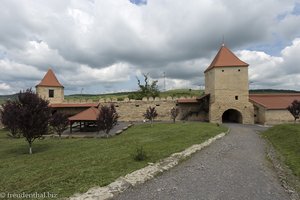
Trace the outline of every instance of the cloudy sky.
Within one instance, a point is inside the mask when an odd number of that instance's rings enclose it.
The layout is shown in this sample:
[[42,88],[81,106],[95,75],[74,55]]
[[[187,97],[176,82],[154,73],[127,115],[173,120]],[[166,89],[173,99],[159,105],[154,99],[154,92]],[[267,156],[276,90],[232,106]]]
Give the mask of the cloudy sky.
[[180,0],[66,0],[1,0],[0,11],[0,95],[14,93],[27,88],[34,87],[44,75],[49,67],[53,69],[61,83],[65,86],[65,94],[81,93],[103,93],[121,91],[131,91],[137,89],[136,77],[142,78],[142,73],[149,73],[150,78],[159,80],[159,87],[163,89],[163,77],[164,71],[166,76],[166,89],[181,88],[199,88],[204,86],[204,76],[203,72],[210,63],[220,47],[224,36],[226,45],[244,61],[250,64],[249,70],[250,88],[256,89],[261,88],[290,89],[300,90],[300,0],[190,0],[186,1]]

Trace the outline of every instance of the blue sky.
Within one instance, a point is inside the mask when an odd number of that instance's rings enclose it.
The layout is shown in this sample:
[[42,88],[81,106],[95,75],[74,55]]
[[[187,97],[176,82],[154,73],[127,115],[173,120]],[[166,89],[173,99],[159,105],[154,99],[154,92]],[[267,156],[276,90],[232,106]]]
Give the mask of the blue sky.
[[152,80],[158,80],[159,88],[163,89],[163,73],[166,73],[166,89],[185,88],[199,88],[204,86],[204,76],[203,72],[211,62],[221,45],[224,35],[226,45],[244,61],[250,64],[249,69],[250,88],[254,89],[267,88],[300,90],[300,59],[299,55],[300,49],[300,0],[245,0],[241,1],[225,0],[191,0],[187,1],[177,0],[116,0],[112,1],[102,0],[79,0],[75,1],[71,0],[64,1],[58,0],[47,1],[3,0],[0,5],[0,41],[0,95],[13,93],[36,86],[50,67],[54,70],[59,80],[65,87],[65,94],[80,93],[83,87],[83,93],[102,93],[124,91],[132,91],[138,89],[136,77],[142,78],[142,73],[148,73]]

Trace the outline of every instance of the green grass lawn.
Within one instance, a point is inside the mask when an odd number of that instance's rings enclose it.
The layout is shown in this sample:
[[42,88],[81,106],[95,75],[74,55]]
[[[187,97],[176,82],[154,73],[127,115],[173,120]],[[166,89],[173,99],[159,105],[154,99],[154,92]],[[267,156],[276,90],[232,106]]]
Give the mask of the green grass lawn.
[[263,134],[273,145],[278,152],[284,157],[284,161],[298,178],[300,179],[300,124],[281,124],[283,125],[278,125],[271,128],[264,132]]
[[[57,193],[60,198],[69,196],[77,192],[85,192],[90,188],[94,186],[103,186],[108,184],[117,178],[147,165],[148,162],[155,162],[170,155],[175,152],[181,151],[193,144],[201,143],[207,139],[227,130],[225,127],[219,127],[214,124],[204,123],[178,123],[174,124],[155,124],[151,128],[149,124],[135,125],[124,133],[109,139],[47,139],[35,141],[33,145],[33,155],[28,155],[28,146],[24,139],[13,139],[6,136],[6,131],[0,130],[0,192],[18,193],[23,192],[29,193],[40,192],[48,192]],[[133,160],[132,155],[136,149],[142,145],[148,156],[147,160],[139,162]]]

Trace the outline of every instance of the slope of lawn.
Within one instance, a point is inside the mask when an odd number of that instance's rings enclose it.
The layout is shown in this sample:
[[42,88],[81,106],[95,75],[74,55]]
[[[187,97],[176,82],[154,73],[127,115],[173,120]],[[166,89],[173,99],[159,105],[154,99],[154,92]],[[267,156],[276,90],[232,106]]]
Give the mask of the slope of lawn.
[[[201,142],[222,132],[226,131],[226,127],[219,127],[214,124],[204,123],[189,123],[163,124],[154,124],[152,128],[147,124],[133,126],[123,134],[107,139],[56,139],[56,138],[40,140],[36,140],[33,145],[33,155],[28,155],[28,146],[24,139],[13,139],[6,136],[7,132],[0,129],[0,192],[19,193],[24,192],[28,193],[41,192],[49,192],[58,194],[58,197],[66,197],[78,192],[84,192],[94,186],[103,186],[108,184],[117,178],[147,165],[148,162],[155,162],[175,152],[181,151],[190,146]],[[132,155],[136,149],[142,145],[148,156],[147,160],[139,162],[133,160]]]
[[283,125],[278,125],[271,128],[264,132],[263,134],[273,145],[278,152],[284,157],[284,161],[298,178],[300,179],[300,124],[281,124]]

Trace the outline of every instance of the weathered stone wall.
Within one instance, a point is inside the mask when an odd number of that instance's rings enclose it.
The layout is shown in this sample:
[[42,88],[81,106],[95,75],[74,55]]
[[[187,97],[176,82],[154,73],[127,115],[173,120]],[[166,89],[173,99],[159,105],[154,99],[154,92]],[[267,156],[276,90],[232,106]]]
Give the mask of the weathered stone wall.
[[[143,115],[149,106],[156,107],[157,112],[159,116],[154,120],[163,121],[170,121],[171,119],[170,111],[172,108],[177,106],[177,98],[168,97],[166,98],[155,98],[149,97],[151,98],[144,98],[141,100],[134,100],[126,98],[122,101],[117,101],[117,99],[99,99],[100,105],[108,105],[113,103],[116,107],[117,112],[120,116],[119,121],[143,121],[144,119]],[[76,101],[72,100],[65,100],[64,103],[91,103],[96,102],[92,100],[89,99],[85,100]],[[63,111],[70,113],[74,111],[74,109],[69,109],[67,108]],[[195,97],[182,97],[179,99],[192,98],[197,98]],[[181,119],[178,115],[177,120]],[[193,118],[192,120],[197,120]],[[180,104],[179,107],[180,110]],[[186,119],[189,120],[191,119]]]
[[242,114],[242,123],[247,124],[254,124],[254,109],[252,103],[249,102],[248,72],[248,67],[218,67],[220,68],[215,68],[205,73],[206,83],[205,87],[207,88],[205,92],[210,94],[210,102],[209,117],[209,121],[215,123],[222,123],[222,116],[225,111],[229,109],[234,109],[238,111]]
[[199,104],[195,104],[191,103],[190,104],[184,103],[186,104],[178,104],[179,113],[178,118],[178,119],[192,121],[208,121],[208,113],[201,111],[199,113],[199,108],[200,108]]
[[286,109],[282,110],[266,110],[265,113],[265,117],[266,119],[265,124],[272,124],[289,123],[294,122],[294,118],[292,114]]
[[222,123],[222,116],[225,111],[229,109],[233,109],[238,111],[241,113],[242,117],[242,123],[245,124],[253,124],[254,122],[254,111],[253,104],[252,104],[249,102],[241,105],[240,103],[236,102],[226,102],[226,100],[225,98],[223,102],[216,102],[210,105],[209,118],[211,123]]
[[[42,98],[49,101],[49,102],[53,104],[54,103],[62,103],[64,100],[64,88],[62,87],[49,87],[41,86],[37,86],[36,89],[36,93]],[[49,97],[49,90],[54,90],[54,97],[52,98]]]

